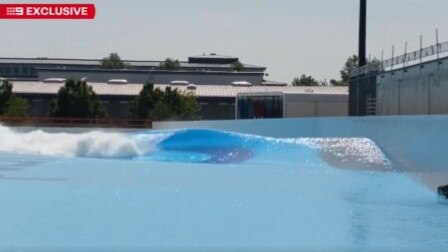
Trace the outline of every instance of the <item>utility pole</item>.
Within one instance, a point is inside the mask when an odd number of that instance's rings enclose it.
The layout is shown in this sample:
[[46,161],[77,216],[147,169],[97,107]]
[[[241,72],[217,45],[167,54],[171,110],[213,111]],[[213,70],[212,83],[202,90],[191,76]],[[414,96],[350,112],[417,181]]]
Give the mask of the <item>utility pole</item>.
[[359,51],[358,55],[359,59],[359,66],[361,67],[365,65],[366,65],[366,28],[367,5],[367,0],[360,0],[360,10],[359,31]]

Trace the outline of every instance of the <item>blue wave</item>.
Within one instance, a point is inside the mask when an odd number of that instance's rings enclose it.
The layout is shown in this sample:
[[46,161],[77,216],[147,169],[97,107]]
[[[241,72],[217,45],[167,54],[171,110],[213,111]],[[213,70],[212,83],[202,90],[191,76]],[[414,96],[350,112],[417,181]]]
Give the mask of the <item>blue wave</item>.
[[156,145],[157,151],[147,154],[144,159],[173,162],[228,164],[237,164],[252,160],[257,163],[271,163],[275,161],[275,165],[286,164],[298,164],[309,161],[322,159],[322,155],[333,165],[348,167],[361,167],[389,170],[391,166],[387,158],[381,150],[372,140],[361,138],[273,138],[222,131],[198,129],[188,129],[171,132],[166,135]]
[[[158,146],[159,151],[170,152],[173,154],[173,162],[181,158],[185,162],[185,157],[179,153],[185,153],[191,156],[191,162],[213,163],[222,164],[240,163],[253,158],[254,156],[254,149],[258,146],[262,144],[262,141],[255,138],[234,133],[219,131],[195,129],[178,131],[168,137],[159,143]],[[170,156],[165,153],[164,157],[165,161]]]

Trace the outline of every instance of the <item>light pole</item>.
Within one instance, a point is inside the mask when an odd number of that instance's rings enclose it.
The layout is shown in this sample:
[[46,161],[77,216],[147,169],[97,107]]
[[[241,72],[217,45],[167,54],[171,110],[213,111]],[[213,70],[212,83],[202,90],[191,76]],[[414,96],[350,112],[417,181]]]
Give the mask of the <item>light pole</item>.
[[359,61],[359,66],[361,67],[365,65],[366,65],[366,26],[367,6],[367,0],[360,0],[360,10],[359,31],[359,49],[358,53]]

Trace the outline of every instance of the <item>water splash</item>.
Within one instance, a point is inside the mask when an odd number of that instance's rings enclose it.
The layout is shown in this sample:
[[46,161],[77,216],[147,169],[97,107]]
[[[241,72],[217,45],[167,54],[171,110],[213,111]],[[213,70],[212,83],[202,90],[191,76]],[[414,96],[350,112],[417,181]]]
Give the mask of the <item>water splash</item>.
[[82,133],[51,133],[38,130],[24,133],[15,131],[11,128],[0,126],[0,134],[2,141],[0,145],[0,151],[13,153],[53,156],[127,159],[165,161],[171,162],[232,164],[239,163],[269,155],[276,160],[274,154],[292,150],[297,153],[306,152],[313,150],[317,151],[328,162],[335,166],[352,168],[352,166],[386,170],[391,166],[386,156],[372,140],[364,138],[273,138],[230,132],[210,130],[192,129],[173,131],[143,131],[136,133],[120,133],[97,131]]
[[130,137],[129,134],[95,131],[84,133],[51,133],[40,130],[36,130],[24,133],[15,131],[8,127],[0,126],[0,134],[2,142],[0,145],[0,151],[25,154],[52,156],[79,157],[106,158],[130,158],[152,152],[156,150],[157,139],[165,136],[155,135],[151,135]]

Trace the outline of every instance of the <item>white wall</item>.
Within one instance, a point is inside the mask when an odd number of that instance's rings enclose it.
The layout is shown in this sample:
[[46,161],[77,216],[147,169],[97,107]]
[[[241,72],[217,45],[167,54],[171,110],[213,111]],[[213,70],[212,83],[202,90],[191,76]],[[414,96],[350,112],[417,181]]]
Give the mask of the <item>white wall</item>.
[[310,117],[337,116],[348,116],[348,95],[328,94],[299,94],[301,95],[286,94],[285,97],[285,118]]

